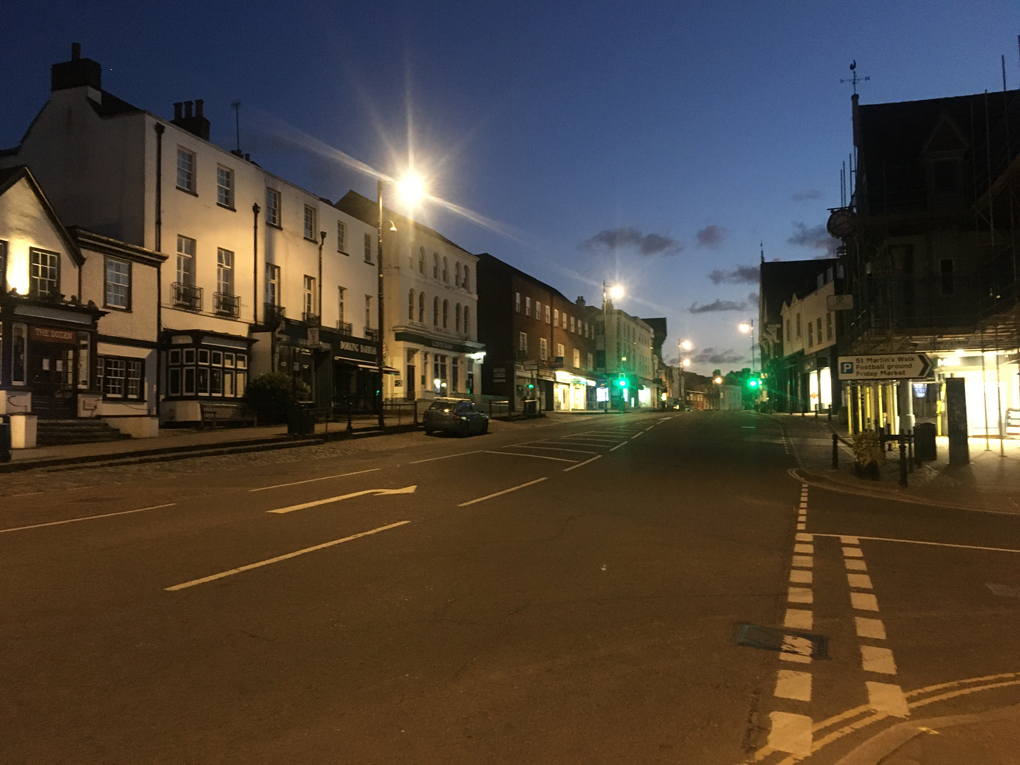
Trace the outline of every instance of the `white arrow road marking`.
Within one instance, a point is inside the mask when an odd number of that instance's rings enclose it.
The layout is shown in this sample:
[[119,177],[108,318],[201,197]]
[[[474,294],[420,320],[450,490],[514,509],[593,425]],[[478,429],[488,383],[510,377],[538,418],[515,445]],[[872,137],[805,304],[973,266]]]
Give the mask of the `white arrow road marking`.
[[416,489],[416,485],[412,485],[401,489],[369,489],[319,500],[267,511],[267,513],[276,514],[283,514],[318,506],[337,502],[356,497],[370,494],[379,495],[410,494],[414,493]]
[[327,548],[405,525],[411,521],[402,521],[381,527],[303,549],[205,577],[165,588],[166,591],[177,591],[230,576],[250,570],[286,560],[311,552]]

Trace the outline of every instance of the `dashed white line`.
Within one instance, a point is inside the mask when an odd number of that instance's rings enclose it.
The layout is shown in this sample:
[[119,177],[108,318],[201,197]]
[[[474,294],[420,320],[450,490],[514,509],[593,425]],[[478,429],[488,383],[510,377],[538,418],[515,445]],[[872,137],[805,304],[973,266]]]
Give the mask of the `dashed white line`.
[[870,577],[866,574],[860,574],[848,573],[847,576],[850,587],[860,589],[873,589],[872,583]]
[[790,582],[802,584],[812,584],[813,574],[811,570],[797,569],[793,569],[790,573]]
[[866,638],[884,640],[886,639],[886,634],[883,622],[878,619],[863,617],[855,617],[855,623],[857,636]]
[[611,448],[609,451],[612,452],[616,450],[626,444],[626,442],[622,442]]
[[808,631],[812,629],[813,623],[813,615],[811,610],[787,608],[784,620],[784,627],[788,629],[792,629]]
[[897,674],[897,672],[892,651],[884,647],[865,645],[861,645],[860,648],[862,655],[862,663],[865,671],[881,674],[893,675]]
[[788,588],[788,602],[800,604],[809,604],[813,603],[813,593],[811,588],[797,587],[792,586]]
[[871,708],[878,712],[899,717],[909,717],[909,711],[905,697],[899,685],[867,681],[866,684]]
[[532,481],[521,484],[517,486],[488,495],[465,502],[458,505],[460,507],[464,507],[516,491],[524,488],[547,480],[547,477],[543,477]]
[[0,533],[6,533],[39,528],[54,526],[124,515],[140,513],[145,511],[175,506],[178,503],[167,503],[164,504],[131,510],[96,515],[63,520],[4,529],[0,529]]
[[775,697],[804,701],[811,701],[811,674],[807,672],[781,669],[778,673]]
[[812,721],[809,716],[782,712],[770,712],[771,728],[768,738],[768,745],[771,749],[791,754],[798,758],[803,758],[811,755],[812,739]]
[[804,543],[794,544],[794,553],[799,554],[813,555],[814,549],[813,544]]
[[575,449],[556,447],[532,446],[531,445],[521,446],[514,444],[512,444],[502,448],[508,448],[512,447],[532,449],[547,451],[553,451],[584,454],[598,454],[598,452],[586,450]]
[[866,571],[867,569],[866,562],[862,559],[844,559],[846,570]]
[[857,610],[878,611],[877,599],[875,595],[870,593],[851,592],[851,603],[853,608]]

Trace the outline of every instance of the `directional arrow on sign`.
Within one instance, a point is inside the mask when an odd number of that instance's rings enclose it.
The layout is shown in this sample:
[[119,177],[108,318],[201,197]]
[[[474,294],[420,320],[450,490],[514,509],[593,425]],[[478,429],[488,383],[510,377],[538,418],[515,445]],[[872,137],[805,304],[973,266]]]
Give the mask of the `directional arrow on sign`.
[[907,379],[924,379],[930,377],[933,369],[932,359],[925,353],[909,353],[907,354],[893,354],[850,356],[839,356],[838,361],[838,374],[840,380],[884,380]]
[[369,495],[375,495],[379,496],[386,495],[413,494],[417,488],[415,484],[401,489],[369,489],[310,502],[267,511],[268,513],[277,514],[284,514],[300,510],[337,502],[360,496]]

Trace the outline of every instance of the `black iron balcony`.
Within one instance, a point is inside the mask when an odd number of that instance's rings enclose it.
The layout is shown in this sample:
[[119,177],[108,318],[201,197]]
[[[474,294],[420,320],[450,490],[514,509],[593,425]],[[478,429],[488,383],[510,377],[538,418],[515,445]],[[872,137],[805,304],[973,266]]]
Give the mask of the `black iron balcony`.
[[240,296],[227,293],[217,292],[214,295],[214,310],[217,315],[226,316],[233,318],[239,318],[240,314]]
[[338,321],[336,327],[340,335],[345,336],[352,336],[352,324],[349,322]]
[[374,342],[378,341],[379,337],[378,330],[373,328],[365,328],[364,333],[364,337],[368,340]]
[[309,312],[305,311],[302,315],[302,321],[307,324],[311,326],[320,326],[320,316],[316,313]]
[[267,325],[272,325],[279,324],[285,316],[285,311],[284,307],[273,303],[264,303],[263,319],[263,323]]
[[195,311],[201,311],[203,302],[203,292],[202,288],[192,285],[178,282],[172,284],[172,303],[174,307]]

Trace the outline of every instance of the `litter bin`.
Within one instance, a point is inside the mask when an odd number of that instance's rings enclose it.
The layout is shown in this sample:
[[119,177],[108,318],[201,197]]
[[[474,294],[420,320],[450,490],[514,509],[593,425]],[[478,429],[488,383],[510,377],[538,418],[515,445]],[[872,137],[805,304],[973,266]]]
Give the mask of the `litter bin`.
[[937,459],[936,446],[936,425],[933,423],[919,423],[915,425],[914,434],[914,441],[915,459],[919,461],[934,461]]
[[316,418],[314,408],[309,404],[303,404],[299,403],[292,406],[289,413],[288,422],[288,435],[295,435],[302,436],[314,434]]
[[538,399],[530,399],[524,401],[524,408],[523,412],[525,416],[530,417],[537,416],[538,412]]
[[9,417],[3,415],[0,419],[0,463],[8,462],[12,459],[11,438],[11,427]]

